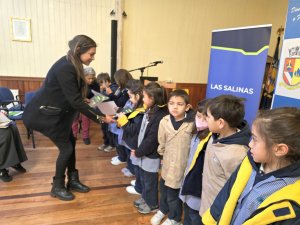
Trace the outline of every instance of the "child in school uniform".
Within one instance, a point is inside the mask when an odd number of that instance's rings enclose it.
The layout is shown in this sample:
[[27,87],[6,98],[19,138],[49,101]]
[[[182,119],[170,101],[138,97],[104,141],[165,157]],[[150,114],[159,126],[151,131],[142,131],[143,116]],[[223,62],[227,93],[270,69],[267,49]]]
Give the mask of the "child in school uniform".
[[[112,84],[110,77],[108,73],[99,73],[97,77],[97,81],[99,85],[100,91],[100,93],[108,97],[109,97],[113,96],[115,92],[118,88],[118,86],[114,81]],[[101,128],[103,135],[103,144],[101,145],[96,149],[101,150],[108,152],[109,152],[114,148],[113,137],[112,139],[112,134],[108,129],[108,124],[106,123],[101,123]]]
[[210,100],[207,104],[207,114],[206,118],[208,123],[209,130],[213,133],[211,138],[207,146],[205,156],[203,172],[202,186],[201,203],[199,212],[201,216],[212,204],[216,196],[230,176],[246,155],[248,149],[248,145],[251,136],[251,132],[247,123],[244,119],[245,110],[244,109],[243,99],[237,97],[232,95],[221,95]]
[[211,207],[203,216],[203,224],[210,224],[239,225],[262,224],[285,225],[300,224],[300,156],[300,112],[299,108],[288,107],[258,112],[259,113],[252,126],[252,139],[249,144],[250,150],[241,164],[232,175],[220,192]]
[[178,89],[171,92],[169,96],[168,105],[168,109],[170,114],[166,116],[160,121],[158,133],[158,138],[159,144],[157,152],[163,156],[163,160],[160,183],[160,199],[159,210],[151,219],[151,225],[159,225],[163,218],[168,214],[168,218],[161,224],[166,225],[179,225],[181,220],[182,212],[182,202],[179,196],[179,192],[188,158],[194,123],[195,114],[193,110],[190,109],[189,98],[188,94],[183,90]]
[[184,218],[183,225],[202,225],[201,218],[199,212],[201,199],[202,183],[202,177],[203,169],[206,147],[208,142],[211,137],[211,133],[208,128],[208,125],[206,119],[206,110],[205,105],[207,102],[207,100],[203,100],[198,103],[197,109],[197,113],[195,117],[195,128],[194,135],[191,141],[190,148],[190,152],[184,178],[182,184],[179,197],[183,202],[184,214]]
[[[116,71],[114,75],[114,79],[117,84],[119,88],[116,90],[113,96],[109,96],[112,101],[114,101],[117,106],[119,111],[122,109],[131,108],[132,106],[131,102],[129,100],[128,90],[126,87],[128,81],[133,79],[132,76],[127,70],[123,69],[120,69]],[[117,157],[113,157],[111,160],[111,164],[117,166],[127,162],[127,155],[125,147],[121,142],[122,142],[122,131],[121,129],[117,127],[116,120],[114,119],[115,115],[106,115],[106,118],[104,122],[108,123],[108,127],[109,131],[114,135],[112,135],[114,144],[117,152]]]
[[[118,116],[117,125],[123,130],[123,134],[122,139],[126,148],[126,151],[128,151],[127,167],[123,168],[122,171],[124,175],[130,177],[131,173],[134,175],[138,173],[137,159],[133,156],[130,156],[130,149],[137,149],[138,145],[138,137],[140,128],[145,111],[145,109],[143,106],[143,86],[140,80],[133,80],[128,81],[128,91],[129,99],[133,105],[133,112],[127,115],[123,113],[118,113],[117,116]],[[139,176],[136,177],[135,185],[130,186],[126,187],[127,192],[134,194],[141,194],[142,190]]]
[[[77,118],[73,121],[72,128],[73,134],[76,140],[79,132],[80,122],[81,120],[82,136],[84,144],[88,145],[91,143],[90,140],[89,134],[90,124],[90,119],[84,115],[80,114],[78,114]],[[91,90],[93,90],[99,92],[99,86],[95,78],[95,70],[91,67],[85,67],[83,71],[84,73],[85,81],[87,85],[87,93],[86,97],[85,102],[89,103],[90,99],[94,96]]]
[[134,201],[134,204],[137,208],[140,213],[147,214],[156,211],[158,208],[158,173],[160,165],[160,157],[157,151],[158,145],[158,132],[159,124],[161,119],[168,114],[166,103],[167,102],[165,89],[158,84],[159,83],[151,82],[145,86],[143,93],[143,99],[146,110],[142,122],[138,137],[138,149],[131,149],[131,154],[138,158],[139,174],[141,180],[142,188],[142,197]]

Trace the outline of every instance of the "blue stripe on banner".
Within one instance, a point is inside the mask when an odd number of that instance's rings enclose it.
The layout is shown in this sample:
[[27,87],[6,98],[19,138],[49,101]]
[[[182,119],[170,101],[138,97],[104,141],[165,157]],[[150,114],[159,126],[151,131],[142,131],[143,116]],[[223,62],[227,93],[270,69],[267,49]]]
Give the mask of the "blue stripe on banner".
[[272,108],[286,107],[288,106],[300,108],[300,100],[293,98],[286,97],[278,95],[274,95],[273,103]]

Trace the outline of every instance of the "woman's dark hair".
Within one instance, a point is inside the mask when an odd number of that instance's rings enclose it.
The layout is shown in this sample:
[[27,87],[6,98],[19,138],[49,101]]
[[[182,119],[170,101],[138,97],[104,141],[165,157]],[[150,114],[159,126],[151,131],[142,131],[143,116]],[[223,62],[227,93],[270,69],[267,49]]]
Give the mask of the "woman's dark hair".
[[129,80],[133,79],[132,75],[126,70],[124,69],[120,69],[116,71],[114,75],[115,82],[117,83],[121,91],[126,88],[126,85]]
[[132,79],[130,80],[129,80],[126,86],[126,87],[132,94],[137,95],[137,93],[140,97],[135,107],[135,108],[139,108],[143,107],[143,89],[144,87],[140,80]]
[[287,145],[289,149],[288,153],[285,158],[292,163],[299,161],[300,157],[300,140],[299,136],[300,132],[300,109],[293,107],[285,107],[269,110],[263,110],[259,112],[253,124],[256,128],[258,132],[266,143],[266,147],[270,149],[273,145],[283,143]]
[[81,91],[83,98],[86,94],[87,87],[84,81],[85,80],[82,62],[81,61],[80,56],[88,51],[90,48],[97,47],[97,45],[95,41],[89,37],[85,35],[78,35],[68,42],[69,50],[67,54],[67,59],[74,65],[77,75],[77,77],[78,85]]

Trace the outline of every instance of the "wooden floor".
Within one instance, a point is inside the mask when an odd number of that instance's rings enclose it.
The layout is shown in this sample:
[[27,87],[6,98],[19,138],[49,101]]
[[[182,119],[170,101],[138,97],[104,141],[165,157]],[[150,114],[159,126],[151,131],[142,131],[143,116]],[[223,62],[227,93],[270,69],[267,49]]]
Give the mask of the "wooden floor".
[[44,136],[35,132],[36,144],[36,149],[32,148],[31,140],[27,140],[25,130],[22,123],[17,123],[27,155],[29,160],[22,164],[28,171],[23,174],[18,174],[12,168],[8,169],[13,176],[13,181],[6,183],[0,180],[0,225],[35,225],[58,224],[71,225],[84,224],[82,225],[95,224],[99,225],[106,224],[120,224],[125,225],[150,224],[150,219],[152,215],[143,215],[138,213],[132,202],[140,196],[128,194],[125,189],[132,179],[124,177],[120,170],[124,167],[124,164],[119,166],[114,166],[110,164],[110,160],[116,153],[107,153],[97,150],[97,146],[101,145],[101,136],[99,126],[93,123],[91,129],[91,145],[83,145],[81,137],[77,142],[77,167],[80,172],[81,181],[92,188],[89,193],[74,193],[76,197],[73,201],[67,202],[52,198],[49,194],[52,178],[54,174],[54,166],[58,151],[54,145]]

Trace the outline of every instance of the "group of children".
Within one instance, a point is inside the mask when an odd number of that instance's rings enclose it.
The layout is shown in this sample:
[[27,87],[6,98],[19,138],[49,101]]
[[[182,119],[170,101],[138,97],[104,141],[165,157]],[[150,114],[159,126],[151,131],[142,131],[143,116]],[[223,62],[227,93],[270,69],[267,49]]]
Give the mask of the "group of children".
[[197,112],[193,111],[189,102],[189,95],[183,90],[173,90],[168,97],[164,88],[155,82],[151,82],[144,87],[139,80],[134,80],[126,70],[118,70],[114,76],[117,87],[114,91],[108,77],[98,82],[103,85],[102,92],[115,101],[119,109],[117,115],[107,115],[102,126],[104,137],[104,145],[99,148],[105,150],[108,146],[117,148],[117,156],[112,158],[111,163],[116,166],[127,162],[127,167],[121,170],[126,175],[136,177],[135,181],[126,190],[130,193],[140,194],[142,196],[133,202],[138,211],[145,214],[155,212],[150,221],[152,225],[181,224],[183,214],[183,225],[214,224],[300,224],[300,166],[299,162],[300,154],[300,110],[292,107],[282,108],[260,112],[252,125],[252,133],[244,117],[245,113],[243,99],[230,95],[223,95],[207,100],[201,101],[197,107]]

